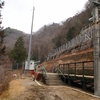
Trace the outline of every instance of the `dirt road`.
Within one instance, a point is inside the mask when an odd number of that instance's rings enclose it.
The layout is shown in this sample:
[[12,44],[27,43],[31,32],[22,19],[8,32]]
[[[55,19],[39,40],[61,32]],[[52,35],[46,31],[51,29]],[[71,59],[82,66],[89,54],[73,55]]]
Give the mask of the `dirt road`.
[[48,86],[44,85],[40,86],[30,78],[26,78],[24,79],[16,79],[10,82],[9,87],[0,97],[0,100],[100,100],[100,98],[93,97],[92,95],[87,94],[84,92],[77,90],[74,89],[66,86]]

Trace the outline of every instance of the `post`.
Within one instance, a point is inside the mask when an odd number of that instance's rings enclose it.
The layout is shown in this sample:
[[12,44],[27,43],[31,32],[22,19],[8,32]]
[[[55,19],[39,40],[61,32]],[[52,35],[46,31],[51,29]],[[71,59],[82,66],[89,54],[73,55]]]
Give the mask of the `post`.
[[84,62],[82,62],[82,86],[85,91],[86,89],[86,85],[84,75]]
[[53,56],[52,63],[52,72],[53,74],[55,70],[54,63],[54,58]]
[[18,69],[18,62],[17,64],[17,71]]
[[31,52],[32,41],[32,37],[33,27],[34,13],[34,9],[35,10],[33,5],[33,11],[32,18],[31,31],[29,44],[29,45],[28,58],[27,68],[31,67],[30,66],[30,64]]
[[74,79],[76,79],[76,62],[74,65]]
[[68,64],[68,85],[71,85],[70,76],[70,64]]
[[[93,33],[94,37],[93,35],[94,39],[93,37],[94,52],[94,93],[96,96],[100,96],[100,60],[99,51],[100,53],[99,48],[99,35],[100,37],[99,32],[98,18],[98,7],[95,3],[94,5],[94,9],[93,7],[94,11],[94,14],[93,12],[94,16],[94,26],[95,24],[94,31],[94,35]],[[98,2],[98,0],[95,0],[95,2]]]

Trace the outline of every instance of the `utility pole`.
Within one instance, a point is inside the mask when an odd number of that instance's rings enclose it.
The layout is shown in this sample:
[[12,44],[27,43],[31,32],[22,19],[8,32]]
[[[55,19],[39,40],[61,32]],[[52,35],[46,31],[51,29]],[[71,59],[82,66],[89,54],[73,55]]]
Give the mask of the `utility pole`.
[[100,53],[99,47],[100,49],[99,44],[100,46],[99,39],[100,35],[99,30],[99,23],[98,25],[99,21],[98,16],[99,16],[98,11],[98,7],[100,7],[100,2],[99,4],[98,0],[94,0],[93,3],[93,12],[94,26],[93,42],[94,48],[94,93],[96,96],[100,96],[100,56],[99,51]]
[[32,40],[33,27],[34,14],[35,7],[33,5],[33,8],[32,18],[31,31],[30,38],[29,45],[28,58],[27,68],[29,69],[30,68],[30,64],[31,54]]

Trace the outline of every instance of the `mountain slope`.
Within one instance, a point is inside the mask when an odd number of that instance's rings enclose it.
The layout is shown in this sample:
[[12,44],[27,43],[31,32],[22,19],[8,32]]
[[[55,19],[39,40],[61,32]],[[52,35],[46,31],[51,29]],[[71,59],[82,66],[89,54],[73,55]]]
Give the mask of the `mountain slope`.
[[[45,25],[41,28],[35,33],[34,34],[32,38],[32,56],[38,56],[35,58],[39,58],[36,60],[42,60],[42,61],[46,59],[47,54],[53,49],[57,48],[62,45],[69,41],[70,40],[77,35],[80,34],[82,28],[83,28],[89,24],[88,19],[89,18],[91,17],[91,11],[90,2],[89,2],[85,5],[85,9],[82,12],[78,13],[72,17],[67,19],[65,20],[67,21],[64,21],[58,24],[57,23],[53,23],[49,25]],[[6,45],[9,51],[10,50],[12,49],[15,42],[19,36],[23,36],[24,37],[25,45],[28,51],[29,39],[29,34],[26,34],[20,31],[14,29],[8,28],[4,30],[6,31],[4,32],[8,35],[5,38],[4,42]]]
[[22,36],[23,37],[27,40],[27,38],[25,38],[30,36],[21,31],[14,29],[13,29],[9,27],[5,29],[6,38],[5,36],[4,41],[5,46],[6,45],[8,51],[10,51],[13,47],[18,37]]

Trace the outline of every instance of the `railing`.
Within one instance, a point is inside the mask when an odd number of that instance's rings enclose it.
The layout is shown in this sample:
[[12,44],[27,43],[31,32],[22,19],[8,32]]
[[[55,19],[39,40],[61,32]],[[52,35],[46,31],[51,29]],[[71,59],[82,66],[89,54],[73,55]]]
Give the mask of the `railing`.
[[66,78],[63,73],[58,66],[57,71],[58,74],[63,76],[64,80],[65,83],[66,79]]
[[93,77],[94,73],[94,69],[93,65],[94,61],[86,61],[82,62],[78,62],[72,63],[61,64],[60,63],[59,68],[64,76],[67,75],[69,77],[74,76],[74,80],[78,75],[78,77],[82,77],[82,79],[83,81],[85,77],[91,77],[89,76]]
[[73,82],[78,82],[76,83],[81,84],[83,89],[86,90],[87,88],[91,88],[93,92],[94,75],[94,68],[93,64],[94,66],[94,61],[85,61],[83,62],[79,62],[71,63],[61,64],[59,65],[59,69],[62,74],[65,78],[66,79],[65,82],[69,85],[73,84]]
[[42,73],[46,80],[47,79],[49,78],[46,70],[45,66],[42,66]]

